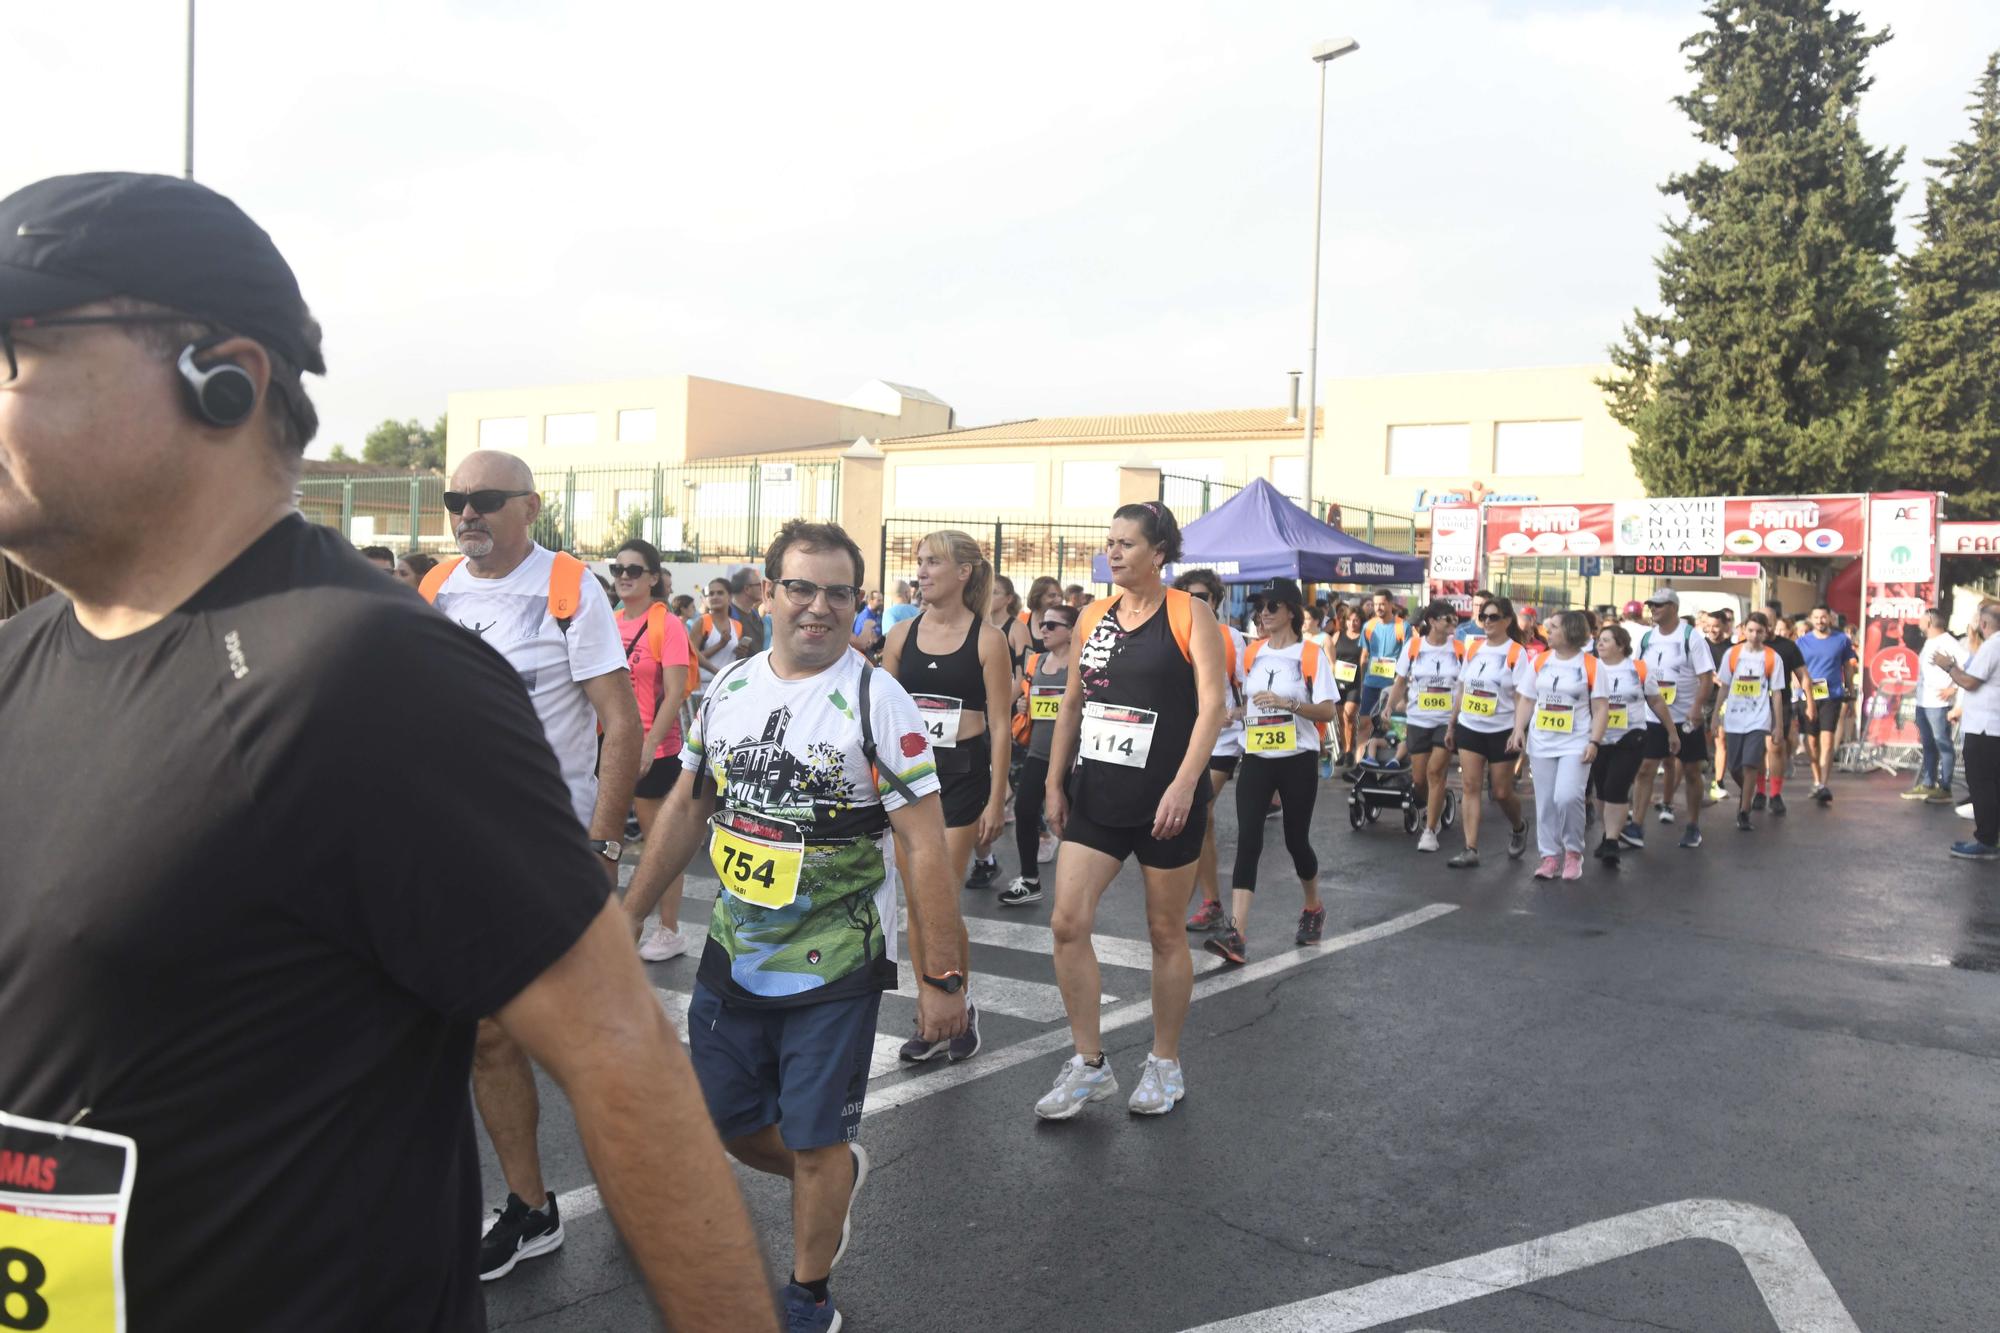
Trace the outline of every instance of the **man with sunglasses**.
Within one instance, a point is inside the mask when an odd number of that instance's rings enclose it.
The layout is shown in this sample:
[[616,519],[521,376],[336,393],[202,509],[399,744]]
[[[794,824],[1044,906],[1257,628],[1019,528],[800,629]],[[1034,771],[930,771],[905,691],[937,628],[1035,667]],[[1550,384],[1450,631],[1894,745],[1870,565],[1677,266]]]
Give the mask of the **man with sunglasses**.
[[[473,1330],[485,1326],[477,1285],[479,1176],[466,1088],[477,1020],[489,1014],[567,1088],[604,1197],[673,1326],[773,1328],[753,1234],[678,1047],[645,980],[518,677],[497,654],[385,580],[336,532],[307,524],[292,507],[301,454],[318,424],[299,373],[324,373],[319,330],[272,239],[222,195],[175,177],[104,173],[42,180],[0,201],[0,546],[58,587],[0,632],[0,903],[0,1160],[50,1163],[27,1191],[42,1207],[0,1210],[0,1326],[108,1328],[115,1308],[136,1328]],[[433,771],[453,773],[411,802],[369,800],[383,772]],[[699,1266],[683,1262],[689,1233],[716,1246]],[[52,1212],[117,1219],[51,1231]]]
[[897,986],[897,852],[910,875],[904,891],[928,973],[916,987],[918,1037],[942,1043],[966,1030],[964,930],[946,860],[944,818],[936,768],[917,707],[891,672],[872,666],[848,642],[865,566],[859,548],[837,524],[786,522],[766,554],[774,628],[770,649],[718,671],[680,755],[687,779],[675,784],[628,892],[626,907],[633,931],[705,843],[721,884],[687,1019],[691,1055],[714,1121],[730,1152],[748,1166],[792,1181],[793,1277],[783,1294],[792,1333],[828,1333],[841,1324],[827,1285],[847,1247],[853,1203],[868,1179],[868,1155],[857,1142],[882,993]]

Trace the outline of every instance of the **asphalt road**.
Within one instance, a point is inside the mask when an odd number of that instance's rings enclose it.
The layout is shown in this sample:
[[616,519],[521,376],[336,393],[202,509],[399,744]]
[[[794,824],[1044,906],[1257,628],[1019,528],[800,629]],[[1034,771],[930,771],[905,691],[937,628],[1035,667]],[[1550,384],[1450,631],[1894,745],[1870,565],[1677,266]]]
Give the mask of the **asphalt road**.
[[[1806,803],[1744,835],[1711,807],[1704,848],[1682,852],[1656,823],[1649,849],[1575,883],[1539,884],[1490,842],[1483,868],[1454,873],[1390,821],[1350,831],[1342,783],[1323,784],[1316,826],[1329,911],[1326,948],[1292,950],[1297,885],[1272,824],[1247,970],[1201,973],[1183,1050],[1190,1095],[1169,1117],[1132,1118],[1118,1097],[1060,1125],[1038,1123],[1030,1108],[1068,1054],[1046,949],[1034,945],[1049,902],[1014,912],[967,892],[976,969],[1018,1014],[986,1013],[984,1051],[966,1065],[881,1073],[861,1132],[875,1165],[834,1290],[848,1330],[1101,1330],[1166,1333],[1205,1327],[1532,1333],[1543,1330],[1984,1330],[2000,1327],[2000,1157],[2000,878],[1990,866],[1947,860],[1943,848],[1966,827],[1948,810],[1897,801],[1898,778],[1840,778],[1830,809]],[[572,1195],[566,1247],[485,1288],[493,1328],[539,1332],[659,1328],[609,1221],[587,1194]],[[565,1103],[549,1092],[541,1136],[550,1186],[564,1193],[590,1184]],[[739,1171],[775,1274],[789,1267],[788,1197],[781,1183]],[[1129,870],[1106,897],[1099,933],[1142,941],[1136,876]],[[1105,1033],[1123,1088],[1133,1085],[1151,1030],[1139,1020]],[[1106,964],[1107,1024],[1147,995],[1144,970]],[[882,1033],[900,1041],[914,1011],[906,992],[884,1002]],[[692,987],[692,961],[649,967],[668,996]],[[1221,816],[1225,868],[1235,839],[1229,792]],[[489,1200],[506,1193],[482,1141]],[[704,921],[709,902],[690,898],[682,923]]]

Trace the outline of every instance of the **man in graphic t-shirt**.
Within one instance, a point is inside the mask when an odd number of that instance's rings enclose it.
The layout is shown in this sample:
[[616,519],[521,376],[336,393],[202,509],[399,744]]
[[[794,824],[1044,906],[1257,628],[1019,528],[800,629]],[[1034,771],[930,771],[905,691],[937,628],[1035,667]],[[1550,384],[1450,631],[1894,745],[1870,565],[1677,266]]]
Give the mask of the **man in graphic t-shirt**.
[[1654,806],[1659,822],[1673,824],[1672,802],[1678,779],[1687,792],[1688,827],[1683,830],[1679,846],[1690,849],[1699,847],[1702,839],[1699,823],[1705,785],[1701,761],[1707,749],[1706,719],[1714,685],[1715,666],[1709,642],[1681,612],[1677,590],[1663,586],[1647,599],[1646,606],[1655,624],[1640,637],[1637,655],[1647,664],[1649,675],[1660,683],[1661,693],[1679,734],[1679,761],[1669,754],[1665,729],[1649,728],[1629,820],[1619,839],[1625,846],[1644,847],[1643,811],[1653,792],[1655,768],[1664,765],[1663,799]]
[[721,884],[688,1013],[690,1049],[714,1123],[731,1153],[750,1167],[792,1180],[793,1278],[784,1291],[789,1330],[822,1333],[840,1324],[827,1283],[847,1246],[852,1203],[867,1179],[868,1159],[858,1137],[882,992],[897,985],[896,841],[913,878],[904,888],[924,958],[949,969],[917,982],[918,1033],[926,1041],[941,1041],[965,1030],[963,933],[955,890],[947,878],[938,777],[915,704],[891,675],[867,662],[848,642],[864,572],[860,550],[839,526],[794,520],[786,524],[766,554],[774,625],[770,649],[717,672],[681,751],[685,775],[672,791],[628,893],[627,916],[638,922],[705,843]]

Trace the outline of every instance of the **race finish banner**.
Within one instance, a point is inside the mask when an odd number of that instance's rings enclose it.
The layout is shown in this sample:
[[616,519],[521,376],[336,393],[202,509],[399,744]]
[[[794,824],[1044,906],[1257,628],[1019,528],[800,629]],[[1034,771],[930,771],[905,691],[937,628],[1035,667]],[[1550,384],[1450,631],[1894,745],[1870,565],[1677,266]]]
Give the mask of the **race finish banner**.
[[[1856,650],[1862,664],[1860,734],[1870,744],[1917,745],[1912,708],[1918,664],[1910,641],[1918,635],[1922,613],[1937,599],[1940,555],[1939,496],[1927,491],[1794,497],[1700,497],[1564,503],[1495,502],[1483,506],[1472,529],[1485,556],[1564,558],[1717,556],[1744,562],[1761,557],[1862,559],[1865,594]],[[1944,528],[1950,554],[2000,554],[2000,524],[1951,524]],[[1447,581],[1436,563],[1434,546],[1432,589]],[[1453,554],[1446,567],[1457,570],[1461,562]],[[1462,540],[1454,525],[1451,542]]]

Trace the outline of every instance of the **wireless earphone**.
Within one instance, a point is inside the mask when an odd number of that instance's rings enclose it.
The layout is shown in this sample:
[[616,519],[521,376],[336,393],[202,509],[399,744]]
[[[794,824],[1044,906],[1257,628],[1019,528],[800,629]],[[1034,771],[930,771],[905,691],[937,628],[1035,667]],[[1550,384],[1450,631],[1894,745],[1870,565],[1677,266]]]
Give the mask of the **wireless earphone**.
[[177,361],[177,368],[185,386],[191,411],[202,422],[218,428],[233,428],[247,420],[257,405],[256,386],[250,374],[238,365],[225,361],[206,368],[196,366],[194,359],[196,353],[223,341],[225,337],[213,337],[190,344],[182,350]]

